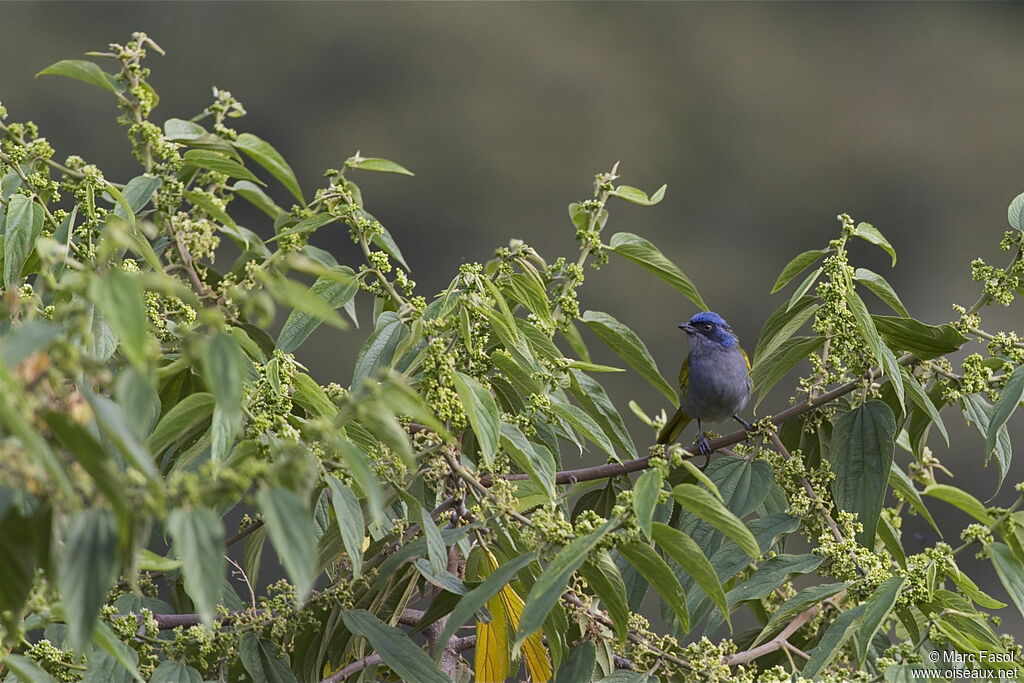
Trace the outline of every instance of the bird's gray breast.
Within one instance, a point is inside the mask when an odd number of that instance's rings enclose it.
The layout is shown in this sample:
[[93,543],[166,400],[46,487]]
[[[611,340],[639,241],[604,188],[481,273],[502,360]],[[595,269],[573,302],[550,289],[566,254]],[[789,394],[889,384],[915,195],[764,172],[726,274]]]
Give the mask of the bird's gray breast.
[[738,413],[746,405],[750,390],[750,378],[746,362],[738,347],[727,348],[700,346],[695,345],[691,350],[689,358],[689,372],[686,390],[681,397],[681,405],[685,413],[693,418],[711,422],[723,421]]

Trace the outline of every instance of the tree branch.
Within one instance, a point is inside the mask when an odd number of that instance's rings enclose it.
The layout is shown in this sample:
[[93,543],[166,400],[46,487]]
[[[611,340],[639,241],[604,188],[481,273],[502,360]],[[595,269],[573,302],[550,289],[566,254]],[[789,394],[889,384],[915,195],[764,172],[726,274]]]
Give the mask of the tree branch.
[[[819,613],[823,609],[824,601],[811,607],[797,615],[780,633],[769,641],[751,649],[723,657],[723,663],[729,666],[735,666],[749,663],[760,657],[787,647],[792,647],[788,642],[788,638]],[[845,593],[844,591],[836,595],[833,599],[841,598]],[[803,653],[794,648],[801,656]]]

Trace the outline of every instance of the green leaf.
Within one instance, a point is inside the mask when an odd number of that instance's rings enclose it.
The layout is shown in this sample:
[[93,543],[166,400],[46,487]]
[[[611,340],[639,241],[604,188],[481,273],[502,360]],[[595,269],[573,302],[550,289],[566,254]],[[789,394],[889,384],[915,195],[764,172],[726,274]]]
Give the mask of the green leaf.
[[1024,616],[1024,565],[1006,544],[999,543],[990,543],[985,546],[988,554],[1004,588],[1020,613]]
[[857,268],[852,279],[862,284],[869,289],[900,316],[909,318],[910,314],[904,306],[895,291],[884,277],[874,272],[864,268]]
[[383,368],[389,367],[392,363],[395,352],[401,342],[408,334],[408,330],[395,312],[387,311],[379,316],[376,323],[376,328],[364,344],[356,360],[351,387],[354,389],[360,386],[365,378],[374,376]]
[[289,227],[282,230],[266,241],[268,243],[278,240],[281,238],[292,235],[311,233],[321,227],[340,220],[340,217],[332,215],[328,213],[321,213],[301,220]]
[[864,222],[860,222],[855,228],[853,235],[879,247],[891,256],[891,267],[895,266],[897,258],[895,250],[882,234],[873,226]]
[[993,405],[991,416],[986,436],[986,453],[991,454],[996,448],[1000,431],[1016,409],[1024,392],[1024,365],[1019,365],[1013,372],[1004,385],[999,397]]
[[823,271],[823,268],[819,268],[809,274],[791,296],[786,309],[787,311],[793,309],[805,296],[808,291],[814,284]]
[[35,243],[42,231],[44,216],[41,206],[25,195],[18,194],[11,197],[8,203],[3,231],[3,264],[4,286],[9,290],[20,285],[22,269],[35,248]]
[[179,569],[181,565],[180,561],[159,555],[147,549],[143,548],[137,553],[136,560],[139,569],[146,571],[173,571]]
[[565,590],[569,579],[585,560],[598,543],[612,528],[613,523],[609,521],[597,529],[576,539],[562,549],[548,565],[534,583],[527,597],[513,646],[513,654],[518,653],[523,641],[529,636],[541,628],[546,617]]
[[843,414],[834,420],[829,460],[836,475],[831,488],[836,505],[842,510],[857,514],[858,521],[863,525],[863,531],[857,535],[857,542],[868,548],[874,547],[875,530],[884,500],[892,464],[896,426],[891,409],[882,401],[874,399]]
[[186,152],[183,156],[184,168],[194,167],[208,170],[223,174],[227,176],[260,184],[264,184],[260,179],[240,163],[217,151],[193,149]]
[[166,524],[173,540],[173,552],[181,559],[185,590],[194,603],[197,612],[205,624],[211,624],[218,603],[223,593],[223,583],[226,572],[223,523],[219,515],[211,509],[204,507],[178,508],[172,511]]
[[741,520],[721,503],[716,497],[706,490],[694,484],[682,483],[673,488],[672,497],[680,506],[689,511],[731,539],[752,558],[759,558],[760,550],[757,541]]
[[141,287],[137,278],[117,268],[113,268],[104,275],[92,278],[89,284],[89,296],[102,313],[104,318],[118,337],[120,349],[127,359],[140,370],[144,370],[148,365],[146,319],[145,304]]
[[612,444],[600,427],[589,415],[576,406],[568,403],[561,403],[553,401],[551,407],[552,412],[566,421],[572,428],[581,433],[590,441],[594,443],[614,459],[619,459]]
[[630,260],[656,275],[676,289],[702,310],[709,310],[692,281],[654,245],[650,242],[632,233],[622,232],[612,236],[610,243],[611,250]]
[[773,557],[761,564],[750,576],[739,583],[728,592],[728,605],[732,607],[745,601],[763,598],[777,588],[791,576],[795,574],[806,574],[814,571],[822,563],[822,558],[811,554],[794,555],[788,554],[781,554]]
[[260,511],[264,514],[269,535],[284,568],[296,589],[296,600],[300,604],[308,597],[316,574],[316,543],[310,514],[303,499],[290,490],[279,488],[262,489],[256,496]]
[[306,286],[296,281],[281,277],[267,277],[262,278],[268,289],[277,301],[311,317],[342,330],[348,329],[349,325],[330,303]]
[[75,648],[80,651],[91,639],[102,606],[117,574],[119,541],[115,517],[111,511],[100,509],[78,511],[72,519],[66,533],[66,540],[59,559],[58,575],[62,602],[67,616],[71,640]]
[[216,461],[224,460],[242,426],[243,366],[246,361],[241,350],[232,336],[226,333],[218,333],[204,345],[202,350],[201,365],[203,380],[215,399],[211,432],[211,458]]
[[[98,646],[138,683],[146,683],[138,670],[138,654],[115,635],[111,628],[101,621],[96,624],[93,636],[93,643]],[[91,666],[87,670],[85,683],[111,683],[111,675],[100,675],[90,678]],[[90,660],[101,658],[102,654],[94,648],[89,656]],[[106,672],[111,672],[111,668],[106,668]]]
[[473,378],[457,371],[453,378],[459,398],[468,417],[479,446],[482,459],[488,466],[492,464],[498,448],[500,433],[499,411],[493,396]]
[[149,202],[153,194],[164,182],[161,178],[142,175],[134,178],[127,183],[121,192],[125,205],[120,204],[114,208],[114,214],[130,221],[134,220],[134,216]]
[[622,359],[633,368],[650,384],[666,396],[675,408],[679,405],[677,393],[665,380],[660,373],[655,362],[644,344],[632,330],[608,314],[592,310],[586,312],[581,319],[590,329]]
[[810,607],[819,603],[846,588],[846,583],[832,583],[815,585],[802,589],[793,597],[781,604],[771,616],[763,629],[751,645],[755,646],[765,641],[785,624],[789,623],[793,618]]
[[104,435],[112,441],[125,457],[129,461],[153,482],[159,477],[150,454],[137,435],[127,416],[120,406],[104,396],[96,395],[87,387],[81,387],[82,392],[93,411],[96,421]]
[[643,578],[660,596],[664,604],[671,608],[678,622],[680,630],[685,634],[689,629],[690,623],[685,594],[678,580],[664,560],[647,543],[634,542],[620,545],[616,548],[639,573]]
[[161,663],[154,671],[149,683],[203,683],[202,677],[198,671],[191,667],[176,661],[167,660]]
[[933,359],[954,352],[969,340],[949,324],[934,326],[924,324],[912,318],[873,315],[872,318],[878,331],[890,348],[903,350],[914,354],[923,360]]
[[121,92],[125,88],[110,74],[103,71],[95,63],[84,60],[72,60],[68,59],[56,62],[36,74],[36,77],[43,75],[58,75],[73,78],[96,86],[114,93]]
[[663,185],[649,197],[646,192],[638,188],[626,185],[620,185],[609,192],[609,195],[621,198],[632,203],[645,206],[657,205],[663,198],[668,185]]
[[826,249],[819,249],[806,251],[796,256],[784,267],[772,288],[770,293],[773,294],[781,289],[792,279],[830,251]]
[[757,359],[751,370],[752,385],[758,390],[758,397],[754,407],[756,408],[775,384],[798,363],[817,351],[824,344],[824,337],[815,336],[813,337],[794,337],[781,343],[772,351]]
[[953,505],[987,526],[992,526],[997,522],[989,513],[985,506],[976,498],[967,492],[953,486],[942,484],[931,484],[924,489],[923,493]]
[[864,611],[864,605],[859,605],[841,613],[831,622],[813,650],[809,651],[811,657],[801,671],[801,675],[812,680],[830,663],[841,650],[853,633],[853,626]]
[[652,468],[643,472],[634,483],[633,490],[633,508],[637,523],[647,540],[651,539],[653,516],[662,489],[663,477],[660,469]]
[[611,556],[606,550],[595,554],[579,568],[579,572],[601,601],[603,609],[607,611],[612,621],[619,644],[624,643],[628,635],[630,611],[627,602],[625,586],[622,577]]
[[652,526],[652,535],[657,546],[697,583],[719,608],[726,621],[730,621],[728,605],[723,587],[713,567],[696,542],[688,535],[661,522],[655,522]]
[[915,512],[926,520],[941,537],[941,532],[931,514],[925,506],[917,490],[910,479],[894,462],[889,473],[889,483],[901,500],[906,501]]
[[410,639],[408,635],[399,629],[386,625],[371,613],[364,610],[346,610],[341,613],[342,619],[347,629],[354,634],[365,637],[369,642],[373,651],[381,656],[382,660],[403,680],[427,683],[451,683],[449,678],[443,675],[428,655]]
[[[308,311],[296,309],[292,311],[282,328],[277,340],[277,347],[288,354],[298,348],[324,320]],[[332,309],[340,308],[350,301],[359,289],[354,277],[347,283],[322,277],[316,280],[309,290],[310,294],[322,300]],[[339,266],[336,270],[340,275],[354,276],[353,270],[345,266]]]
[[393,173],[414,176],[415,174],[396,162],[381,158],[367,158],[363,157],[357,153],[354,157],[349,158],[345,163],[345,167],[364,170]]
[[172,406],[160,420],[147,439],[146,444],[151,453],[158,454],[177,440],[188,434],[211,416],[214,410],[215,402],[213,394],[204,392],[197,392],[187,396]]
[[1013,199],[1008,207],[1008,222],[1010,226],[1020,231],[1024,231],[1024,193],[1018,195]]
[[269,640],[258,638],[252,633],[245,633],[239,643],[239,656],[243,666],[252,678],[253,683],[297,683],[297,679],[291,668],[288,656],[280,651],[277,645]]
[[3,666],[21,681],[24,683],[55,683],[53,678],[33,660],[18,654],[8,653],[4,657],[2,662]]
[[365,536],[365,520],[357,496],[338,478],[328,475],[323,478],[330,490],[332,502],[343,544],[351,562],[353,578],[360,576],[363,559],[363,543]]
[[570,370],[571,383],[570,390],[586,411],[615,445],[633,457],[637,457],[636,448],[626,427],[617,409],[599,382],[578,370]]
[[237,182],[229,188],[234,192],[245,199],[258,209],[272,218],[276,219],[282,214],[286,212],[279,206],[260,188],[252,182],[243,180]]
[[359,488],[361,493],[366,498],[367,510],[373,523],[379,525],[383,523],[383,493],[376,475],[370,464],[369,457],[357,446],[348,440],[336,437],[330,442],[338,451],[342,461],[347,466],[347,470]]
[[550,501],[555,495],[555,474],[556,466],[549,452],[545,449],[530,442],[518,426],[505,423],[500,424],[500,442],[501,446],[518,466],[542,487]]
[[515,579],[517,573],[536,558],[536,552],[529,552],[501,564],[489,575],[475,587],[459,599],[458,603],[452,610],[437,642],[448,642],[458,629],[474,616],[481,609],[505,586]]
[[36,425],[29,422],[25,415],[30,414],[30,409],[24,405],[26,400],[20,386],[11,375],[5,364],[0,364],[0,423],[20,442],[20,446],[30,458],[43,467],[65,497],[71,500],[75,499],[76,494],[62,462],[52,450],[47,440],[42,437]]
[[947,431],[939,411],[918,381],[910,371],[904,367],[901,369],[903,377],[903,385],[913,402],[936,426],[940,432],[947,446],[949,445],[949,439]]
[[[982,436],[987,437],[990,427],[993,408],[980,394],[970,394],[961,396],[961,404],[964,417],[969,423],[973,423]],[[994,447],[991,451],[987,451],[987,457],[994,456],[999,470],[999,479],[997,488],[1001,486],[1008,470],[1012,457],[1012,443],[1006,424],[998,431]]]
[[901,412],[904,412],[904,390],[900,368],[891,350],[883,345],[875,324],[862,299],[852,289],[846,291],[846,301],[857,322],[858,329],[884,373],[889,379],[896,394]]
[[814,313],[818,307],[815,297],[805,296],[798,300],[792,308],[788,307],[788,302],[781,305],[769,316],[762,329],[753,357],[753,364],[757,365],[763,357],[775,350],[780,345],[792,337]]
[[593,640],[585,640],[570,650],[567,656],[552,679],[552,683],[575,683],[591,681],[596,664],[596,646]]
[[903,576],[894,576],[882,582],[864,604],[865,610],[859,621],[859,626],[857,632],[857,649],[858,661],[864,663],[868,649],[877,630],[893,608],[905,580]]
[[234,145],[268,171],[303,205],[305,204],[301,189],[291,167],[273,146],[251,133],[241,133],[235,141]]

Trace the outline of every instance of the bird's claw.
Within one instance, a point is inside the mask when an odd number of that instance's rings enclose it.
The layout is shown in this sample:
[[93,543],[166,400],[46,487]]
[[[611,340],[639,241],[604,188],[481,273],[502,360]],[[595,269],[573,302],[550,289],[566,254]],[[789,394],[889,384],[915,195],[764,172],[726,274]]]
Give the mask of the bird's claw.
[[698,451],[702,456],[708,457],[711,455],[712,451],[709,440],[707,438],[702,432],[698,438],[697,443]]

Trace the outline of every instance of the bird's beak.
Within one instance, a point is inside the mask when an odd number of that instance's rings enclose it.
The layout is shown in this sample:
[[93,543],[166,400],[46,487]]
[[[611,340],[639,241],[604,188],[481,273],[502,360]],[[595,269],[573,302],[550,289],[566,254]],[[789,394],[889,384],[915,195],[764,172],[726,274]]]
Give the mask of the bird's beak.
[[678,325],[679,328],[688,334],[692,334],[695,330],[693,326],[685,322]]

